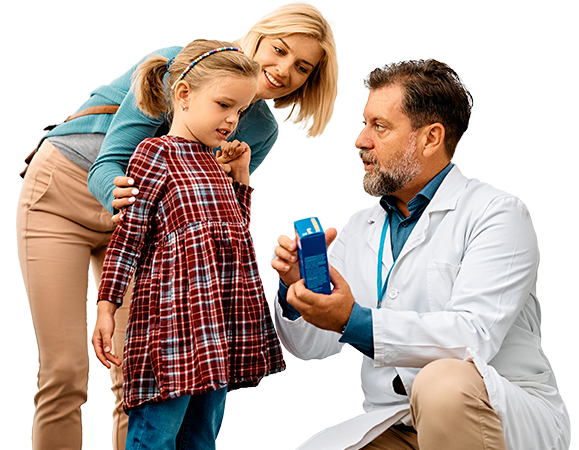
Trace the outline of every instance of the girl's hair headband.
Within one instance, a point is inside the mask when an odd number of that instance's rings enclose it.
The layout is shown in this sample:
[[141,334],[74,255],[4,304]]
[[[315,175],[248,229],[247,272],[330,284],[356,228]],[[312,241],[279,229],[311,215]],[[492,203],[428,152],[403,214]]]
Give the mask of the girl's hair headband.
[[173,84],[171,87],[171,90],[174,89],[177,83],[182,80],[191,69],[194,66],[200,61],[205,58],[213,54],[218,53],[224,51],[236,51],[242,53],[244,52],[240,49],[235,47],[220,47],[222,48],[217,48],[204,53],[198,57],[194,60],[192,62],[183,72],[179,77]]

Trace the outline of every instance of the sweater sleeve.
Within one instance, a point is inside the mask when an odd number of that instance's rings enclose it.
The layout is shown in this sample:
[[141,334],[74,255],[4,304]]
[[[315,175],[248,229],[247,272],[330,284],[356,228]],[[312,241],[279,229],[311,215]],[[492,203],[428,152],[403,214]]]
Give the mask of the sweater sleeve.
[[[163,120],[155,120],[149,117],[137,108],[134,94],[129,92],[116,114],[107,133],[99,155],[89,172],[88,187],[92,195],[110,212],[115,214],[111,204],[114,199],[112,192],[115,188],[114,179],[118,176],[126,176],[128,162],[139,143],[147,138],[154,137]],[[135,181],[140,191],[142,182],[138,177]]]
[[98,295],[98,300],[108,300],[122,305],[122,300],[138,262],[154,217],[158,203],[163,193],[166,179],[166,166],[162,148],[149,140],[139,145],[129,163],[128,168],[128,175],[141,180],[140,187],[139,201],[123,210],[124,214],[111,239],[106,253]]
[[[115,188],[114,179],[118,176],[125,176],[128,162],[138,145],[145,139],[156,136],[164,121],[164,116],[156,119],[150,117],[137,108],[135,96],[131,86],[132,78],[136,70],[141,63],[151,57],[151,53],[143,58],[128,71],[109,85],[97,89],[93,93],[117,93],[123,100],[119,102],[120,106],[106,133],[99,155],[89,171],[88,186],[90,193],[110,212],[115,214],[111,204],[114,199],[112,192]],[[153,51],[152,55],[157,55],[171,59],[181,51],[181,47],[170,47]],[[140,180],[135,179],[136,183],[140,191]]]

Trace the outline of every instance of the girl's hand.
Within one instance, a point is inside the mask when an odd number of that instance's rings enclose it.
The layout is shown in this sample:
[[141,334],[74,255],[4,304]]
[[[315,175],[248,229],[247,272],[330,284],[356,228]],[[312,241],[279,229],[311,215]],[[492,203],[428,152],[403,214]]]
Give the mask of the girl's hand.
[[[134,185],[134,179],[122,176],[119,176],[114,179],[114,184],[118,187],[113,190],[113,195],[116,199],[112,201],[112,207],[119,210],[126,206],[130,205],[136,201],[136,195],[138,195],[139,191]],[[120,218],[119,214],[117,214],[112,217],[113,222],[118,223]]]
[[219,160],[220,164],[226,163],[233,160],[237,159],[246,149],[249,149],[249,147],[245,142],[241,142],[237,140],[229,142],[227,141],[223,141],[220,148],[220,152]]
[[240,183],[247,185],[249,185],[249,165],[251,157],[251,148],[244,142],[240,142],[235,140],[231,142],[223,142],[220,152],[218,150],[216,157],[218,162],[222,167],[226,174],[227,173],[231,181],[234,179]]
[[117,366],[121,366],[121,361],[117,356],[112,353],[112,343],[111,339],[113,335],[115,326],[114,314],[115,314],[117,308],[117,304],[104,300],[98,301],[98,313],[95,328],[92,339],[92,343],[97,357],[105,367],[111,369],[111,362]]

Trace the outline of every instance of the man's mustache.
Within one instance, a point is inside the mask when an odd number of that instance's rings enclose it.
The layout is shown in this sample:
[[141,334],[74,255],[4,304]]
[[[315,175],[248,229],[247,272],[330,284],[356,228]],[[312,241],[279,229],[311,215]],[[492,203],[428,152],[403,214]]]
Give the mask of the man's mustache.
[[359,154],[359,155],[361,159],[370,163],[376,166],[378,166],[378,162],[375,156],[369,151],[364,149],[360,149]]

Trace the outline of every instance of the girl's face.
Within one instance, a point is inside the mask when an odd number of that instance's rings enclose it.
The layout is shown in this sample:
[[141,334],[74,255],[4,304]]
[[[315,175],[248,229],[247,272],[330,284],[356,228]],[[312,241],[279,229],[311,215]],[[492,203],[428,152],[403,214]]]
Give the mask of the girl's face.
[[189,91],[184,95],[183,89],[188,89],[188,83],[176,85],[176,95],[177,101],[173,124],[170,134],[174,134],[210,147],[219,147],[223,141],[233,132],[237,125],[240,115],[251,103],[256,93],[258,81],[254,78],[227,76],[216,79],[206,87],[198,91]]
[[257,99],[273,99],[286,96],[302,86],[319,62],[323,55],[323,51],[318,41],[304,34],[293,34],[280,38],[263,38],[253,59],[261,65],[261,73],[258,79]]

